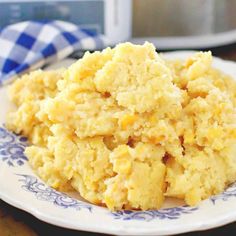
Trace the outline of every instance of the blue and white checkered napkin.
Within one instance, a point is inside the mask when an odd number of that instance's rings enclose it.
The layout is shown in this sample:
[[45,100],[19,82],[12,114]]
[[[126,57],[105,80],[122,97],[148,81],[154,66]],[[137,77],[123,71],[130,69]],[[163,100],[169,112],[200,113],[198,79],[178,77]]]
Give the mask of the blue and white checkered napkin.
[[27,21],[8,26],[0,30],[0,86],[9,82],[23,72],[39,68],[46,64],[65,58],[73,52],[80,49],[87,50],[92,50],[104,48],[105,41],[103,37],[82,29],[75,25],[74,24],[62,21],[47,21],[43,22],[35,21]]

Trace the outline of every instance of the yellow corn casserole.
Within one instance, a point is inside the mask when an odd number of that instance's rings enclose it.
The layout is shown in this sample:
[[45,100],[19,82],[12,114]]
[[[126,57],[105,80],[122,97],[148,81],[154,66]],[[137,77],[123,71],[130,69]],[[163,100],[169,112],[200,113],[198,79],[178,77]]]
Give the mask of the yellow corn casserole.
[[62,191],[77,190],[83,198],[92,203],[107,206],[110,210],[129,209],[160,209],[166,196],[183,199],[188,205],[195,205],[210,196],[221,192],[230,184],[236,180],[236,82],[224,73],[212,67],[212,56],[210,52],[199,52],[184,61],[180,60],[168,61],[157,54],[152,44],[136,45],[129,43],[122,43],[112,49],[108,48],[100,52],[89,53],[66,69],[51,71],[34,71],[15,81],[10,88],[10,98],[17,107],[15,111],[9,113],[7,123],[8,129],[26,136],[31,145],[25,149],[25,153],[33,170],[49,185]]

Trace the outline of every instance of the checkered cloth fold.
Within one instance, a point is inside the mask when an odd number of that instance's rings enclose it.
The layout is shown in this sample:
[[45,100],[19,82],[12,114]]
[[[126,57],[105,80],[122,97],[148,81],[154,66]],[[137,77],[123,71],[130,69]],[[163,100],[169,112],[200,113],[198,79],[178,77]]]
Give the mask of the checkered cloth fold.
[[50,63],[64,58],[77,50],[92,50],[104,48],[105,42],[104,37],[80,28],[74,24],[62,21],[27,21],[8,26],[0,30],[0,86],[12,81],[16,76],[24,72],[42,67],[43,66]]

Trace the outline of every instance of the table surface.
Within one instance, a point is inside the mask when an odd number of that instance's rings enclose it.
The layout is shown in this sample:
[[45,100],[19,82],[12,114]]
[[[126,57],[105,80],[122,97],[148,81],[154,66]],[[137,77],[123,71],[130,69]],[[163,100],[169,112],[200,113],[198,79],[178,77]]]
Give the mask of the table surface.
[[[45,236],[49,235],[64,236],[73,236],[84,235],[88,236],[99,235],[96,233],[88,233],[77,231],[70,230],[54,226],[43,222],[37,219],[31,215],[14,207],[11,206],[4,202],[0,200],[0,236]],[[203,236],[210,235],[218,235],[220,236],[224,234],[227,235],[236,235],[236,222],[222,227],[209,230],[201,232],[194,232],[181,235],[190,236],[195,236],[199,235]],[[212,50],[214,55],[220,57],[224,59],[232,60],[236,61],[236,44],[226,46],[225,47],[215,48]]]

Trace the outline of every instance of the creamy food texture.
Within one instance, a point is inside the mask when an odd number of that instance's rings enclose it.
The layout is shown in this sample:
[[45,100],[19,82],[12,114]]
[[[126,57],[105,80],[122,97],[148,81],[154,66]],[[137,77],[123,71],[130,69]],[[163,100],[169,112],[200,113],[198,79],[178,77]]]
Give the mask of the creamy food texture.
[[10,98],[17,105],[17,110],[9,113],[7,126],[10,130],[27,136],[31,144],[25,151],[31,166],[48,185],[63,191],[75,189],[84,198],[92,203],[106,205],[110,210],[129,209],[160,209],[166,196],[184,199],[187,204],[194,205],[214,194],[222,192],[228,185],[236,180],[236,83],[233,79],[212,67],[212,57],[210,52],[199,52],[184,61],[166,61],[157,54],[152,44],[136,45],[129,43],[118,44],[114,49],[107,48],[101,52],[89,53],[66,69],[51,71],[35,71],[17,80],[10,88]]

